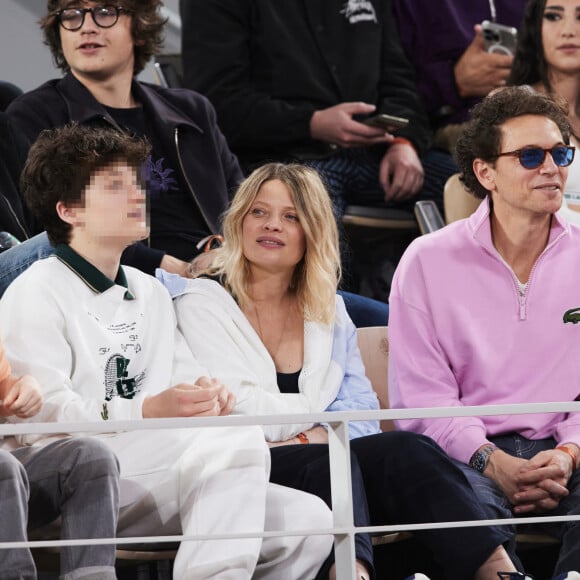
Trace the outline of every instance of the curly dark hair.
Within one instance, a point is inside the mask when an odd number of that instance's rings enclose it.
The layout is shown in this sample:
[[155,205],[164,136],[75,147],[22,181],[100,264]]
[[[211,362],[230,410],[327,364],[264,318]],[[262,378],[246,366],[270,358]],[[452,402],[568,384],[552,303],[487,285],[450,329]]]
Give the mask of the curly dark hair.
[[116,161],[124,162],[140,171],[150,151],[150,144],[145,140],[135,138],[111,128],[78,125],[73,123],[57,128],[43,131],[31,148],[20,181],[21,191],[25,201],[33,214],[46,229],[51,244],[69,243],[72,226],[60,219],[55,207],[59,201],[69,206],[84,204],[84,192],[95,171]]
[[[160,10],[163,5],[163,0],[120,0],[114,2],[115,5],[125,8],[132,18],[132,33],[134,44],[135,61],[134,66],[134,76],[142,72],[151,57],[160,52],[163,42],[163,31],[166,20],[161,14]],[[70,69],[62,51],[60,24],[55,15],[56,11],[65,7],[83,5],[83,0],[76,2],[69,0],[47,0],[47,13],[40,21],[40,26],[44,34],[44,41],[50,48],[55,65],[66,73]]]
[[550,89],[542,40],[542,28],[544,12],[547,0],[528,0],[522,22],[518,30],[518,41],[507,85],[535,84],[541,82],[549,93]]
[[502,135],[502,125],[510,119],[526,115],[534,115],[546,117],[554,122],[561,132],[564,143],[570,144],[571,126],[567,116],[568,106],[565,100],[557,97],[540,94],[527,86],[515,86],[501,89],[491,94],[471,110],[471,119],[466,125],[457,143],[455,155],[461,174],[460,179],[468,190],[478,198],[483,198],[490,193],[479,182],[473,170],[474,159],[481,159],[488,162],[493,162],[501,151]]

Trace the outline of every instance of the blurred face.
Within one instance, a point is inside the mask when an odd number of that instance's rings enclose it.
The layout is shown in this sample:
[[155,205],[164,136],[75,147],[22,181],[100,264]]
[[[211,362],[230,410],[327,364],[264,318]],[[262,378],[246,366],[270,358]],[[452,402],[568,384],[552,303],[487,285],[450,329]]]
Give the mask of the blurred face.
[[[68,30],[59,24],[59,30],[63,54],[72,72],[79,80],[88,79],[104,81],[123,75],[132,77],[134,61],[134,44],[131,31],[131,16],[125,12],[120,12],[116,23],[106,29],[97,25],[91,13],[86,13],[81,27],[77,30]],[[73,1],[63,3],[60,9],[87,8],[99,7],[102,14],[121,4],[120,2],[92,2]],[[111,22],[104,17],[101,22],[108,26]],[[73,25],[75,20],[69,20]]]
[[[492,192],[493,212],[498,215],[507,212],[513,215],[544,216],[554,213],[560,208],[568,169],[556,165],[549,151],[539,166],[533,169],[527,169],[522,166],[517,156],[500,156],[492,164],[479,159],[474,162],[474,169],[479,180],[485,188]],[[564,145],[561,133],[557,125],[545,116],[527,115],[511,119],[501,127],[503,136],[500,153],[510,152],[528,147],[538,147],[544,149],[550,149],[557,145]]]
[[542,21],[542,40],[545,58],[550,74],[558,72],[576,72],[580,70],[580,0],[547,0]]
[[117,161],[109,165],[98,169],[93,175],[84,193],[84,207],[75,208],[73,225],[75,229],[73,235],[81,235],[88,239],[122,248],[147,237],[149,232],[146,199],[146,194],[138,182],[136,170],[122,161]]
[[278,180],[271,180],[264,183],[245,217],[242,226],[243,252],[252,267],[272,272],[278,272],[291,273],[304,256],[305,250],[305,236],[299,219],[291,192],[285,184]]

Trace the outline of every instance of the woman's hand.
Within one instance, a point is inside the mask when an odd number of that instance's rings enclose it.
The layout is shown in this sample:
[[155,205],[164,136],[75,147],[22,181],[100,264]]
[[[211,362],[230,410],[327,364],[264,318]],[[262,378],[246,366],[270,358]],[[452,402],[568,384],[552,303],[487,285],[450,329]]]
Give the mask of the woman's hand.
[[[303,432],[307,436],[309,444],[328,444],[328,434],[325,428],[319,425]],[[287,440],[275,442],[268,442],[268,447],[274,447],[286,445],[293,445],[302,444],[297,435]]]

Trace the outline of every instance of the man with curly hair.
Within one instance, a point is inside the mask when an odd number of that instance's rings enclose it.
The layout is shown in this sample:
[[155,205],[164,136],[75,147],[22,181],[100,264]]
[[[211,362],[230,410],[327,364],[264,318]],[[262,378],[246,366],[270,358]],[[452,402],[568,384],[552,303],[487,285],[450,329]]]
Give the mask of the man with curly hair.
[[[524,87],[509,87],[492,94],[475,107],[457,146],[457,157],[465,186],[483,202],[472,216],[412,242],[396,270],[391,296],[389,392],[393,407],[453,407],[525,403],[571,402],[577,400],[580,390],[577,365],[579,337],[580,229],[559,216],[565,182],[575,151],[570,142],[571,128],[564,105]],[[461,467],[491,518],[510,518],[523,515],[567,516],[580,514],[580,420],[578,412],[541,412],[523,414],[401,420],[398,426],[432,437]],[[554,578],[580,568],[580,523],[576,521],[542,523],[541,529],[562,541]]]

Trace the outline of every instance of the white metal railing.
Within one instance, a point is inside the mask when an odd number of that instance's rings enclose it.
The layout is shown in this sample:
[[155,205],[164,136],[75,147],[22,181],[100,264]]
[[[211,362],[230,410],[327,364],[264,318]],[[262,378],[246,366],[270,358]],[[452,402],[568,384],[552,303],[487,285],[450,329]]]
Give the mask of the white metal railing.
[[239,538],[334,534],[337,571],[337,580],[350,580],[355,577],[354,535],[361,532],[378,533],[478,526],[571,521],[580,519],[580,516],[539,516],[502,519],[357,527],[354,526],[350,467],[350,449],[348,437],[348,425],[350,421],[363,420],[385,420],[521,414],[573,412],[580,412],[580,402],[567,403],[543,403],[458,407],[426,408],[277,415],[155,419],[119,421],[74,423],[36,423],[0,424],[0,436],[31,434],[49,434],[102,432],[105,425],[108,432],[156,429],[192,428],[261,425],[275,425],[293,423],[328,423],[330,470],[333,511],[333,527],[290,531],[283,530],[243,534],[156,536],[102,539],[72,540],[43,540],[23,542],[0,542],[0,549],[24,547],[57,547],[65,545],[80,545],[115,544],[119,546],[138,543],[160,543],[193,540],[211,540]]

